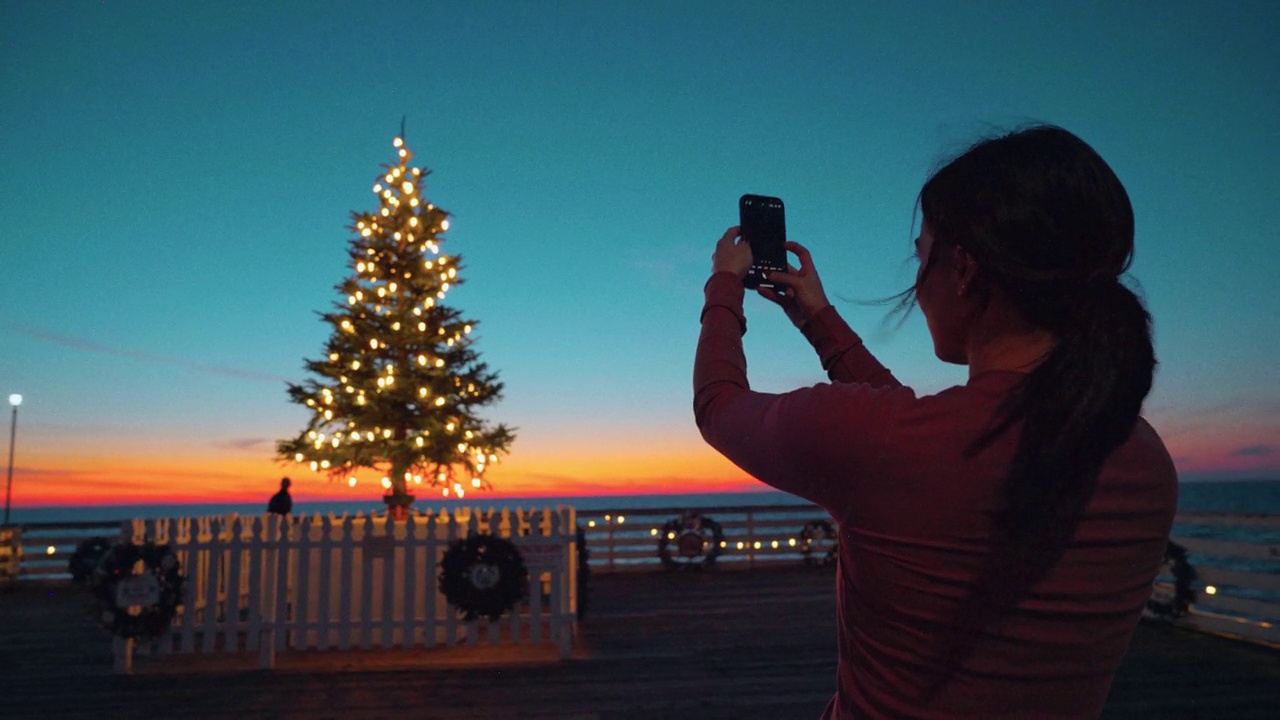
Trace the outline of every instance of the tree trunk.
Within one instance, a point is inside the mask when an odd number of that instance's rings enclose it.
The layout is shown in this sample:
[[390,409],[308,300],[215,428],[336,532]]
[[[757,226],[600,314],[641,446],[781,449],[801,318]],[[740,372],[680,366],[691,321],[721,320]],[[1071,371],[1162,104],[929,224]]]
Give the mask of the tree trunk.
[[[390,479],[392,484],[389,493],[384,496],[384,501],[388,507],[388,512],[393,521],[402,521],[407,519],[410,512],[409,508],[416,498],[408,492],[405,474],[409,468],[400,462],[393,463]],[[398,430],[398,433],[403,433],[403,430]]]

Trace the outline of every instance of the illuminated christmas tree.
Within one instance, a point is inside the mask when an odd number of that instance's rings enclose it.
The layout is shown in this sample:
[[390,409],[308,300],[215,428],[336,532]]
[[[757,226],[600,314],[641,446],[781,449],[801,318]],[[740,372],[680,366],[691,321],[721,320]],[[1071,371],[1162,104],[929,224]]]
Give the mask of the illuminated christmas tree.
[[472,348],[475,323],[442,303],[450,289],[460,284],[461,258],[442,253],[443,233],[449,229],[448,213],[429,202],[420,194],[427,170],[409,165],[412,155],[400,137],[394,139],[399,162],[385,165],[373,188],[381,206],[376,212],[354,213],[349,253],[353,273],[335,287],[343,298],[322,318],[334,328],[321,360],[306,360],[305,367],[315,378],[287,387],[290,398],[314,411],[306,428],[298,437],[278,442],[278,454],[284,461],[308,464],[313,471],[356,485],[356,471],[365,467],[381,474],[386,503],[395,517],[404,517],[414,498],[411,487],[423,484],[441,489],[442,495],[462,497],[468,489],[489,487],[484,474],[508,449],[515,436],[506,425],[489,426],[477,416],[478,409],[500,398],[502,386]]

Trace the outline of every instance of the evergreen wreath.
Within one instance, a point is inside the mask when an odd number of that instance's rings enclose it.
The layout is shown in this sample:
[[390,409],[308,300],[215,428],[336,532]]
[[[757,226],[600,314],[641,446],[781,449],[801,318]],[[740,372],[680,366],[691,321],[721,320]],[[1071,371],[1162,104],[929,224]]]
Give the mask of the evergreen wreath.
[[[823,518],[805,524],[799,535],[801,553],[805,564],[811,566],[819,565],[826,567],[836,564],[839,550],[838,535],[832,524]],[[820,539],[828,540],[832,543],[823,557],[813,557],[814,543]]]
[[[724,536],[721,525],[715,521],[695,511],[686,511],[679,518],[666,522],[659,533],[658,546],[658,555],[667,570],[705,569],[714,567],[716,561],[723,551]],[[673,541],[679,554],[674,557],[670,547]],[[710,539],[706,536],[709,531]]]
[[494,622],[527,597],[529,590],[529,573],[519,549],[510,541],[487,534],[474,534],[464,539],[460,538],[450,543],[440,563],[439,590],[465,621],[472,621],[483,616]]
[[1197,578],[1197,573],[1190,563],[1186,549],[1182,546],[1170,541],[1167,545],[1161,570],[1161,574],[1171,573],[1174,578],[1174,593],[1172,598],[1166,600],[1153,597],[1147,601],[1146,608],[1152,616],[1163,619],[1174,619],[1184,615],[1197,598],[1191,584]]
[[[177,609],[183,602],[183,594],[186,577],[181,574],[179,561],[168,545],[156,545],[152,540],[142,545],[120,543],[110,546],[90,576],[90,592],[96,602],[93,611],[104,628],[118,637],[147,640],[159,637],[170,627]],[[134,578],[153,578],[158,592],[156,601],[148,605],[117,606],[118,594],[122,582],[139,582]]]
[[96,537],[81,541],[72,555],[68,563],[68,570],[75,584],[82,585],[88,581],[102,559],[111,548],[111,544],[106,538]]

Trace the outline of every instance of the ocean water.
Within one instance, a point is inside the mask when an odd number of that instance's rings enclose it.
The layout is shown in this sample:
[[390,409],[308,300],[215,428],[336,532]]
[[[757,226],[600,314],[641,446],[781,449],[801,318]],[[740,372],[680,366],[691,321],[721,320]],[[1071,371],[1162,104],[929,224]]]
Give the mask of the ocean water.
[[[506,508],[537,508],[569,505],[582,510],[633,510],[637,508],[701,508],[725,506],[806,505],[806,501],[778,491],[764,490],[755,492],[691,494],[513,498],[487,498],[481,494],[462,501],[420,500],[413,507],[420,510],[466,506]],[[267,493],[260,502],[235,504],[119,505],[13,508],[11,520],[15,523],[106,521],[141,518],[222,515],[232,512],[254,516],[265,511]],[[1280,514],[1280,478],[1259,480],[1182,482],[1179,488],[1179,511],[1184,512],[1214,512]],[[379,497],[366,501],[295,502],[294,513],[379,513],[386,510]]]
[[1280,514],[1280,478],[1251,480],[1182,482],[1179,487],[1179,511],[1184,512],[1214,512]]
[[[1280,515],[1280,480],[1258,480],[1250,481],[1184,483],[1180,486],[1179,509],[1183,512],[1219,512],[1237,514],[1259,514]],[[1176,523],[1173,530],[1174,536],[1207,538],[1271,544],[1280,543],[1280,529],[1265,529],[1245,527],[1229,527]],[[1246,565],[1259,565],[1255,562],[1245,561]],[[1240,569],[1259,569],[1255,567],[1243,567]]]

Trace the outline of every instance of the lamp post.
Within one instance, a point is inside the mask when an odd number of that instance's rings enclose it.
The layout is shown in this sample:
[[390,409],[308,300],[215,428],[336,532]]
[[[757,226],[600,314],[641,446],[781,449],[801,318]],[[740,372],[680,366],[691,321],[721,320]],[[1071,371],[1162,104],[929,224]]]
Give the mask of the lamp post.
[[3,525],[8,526],[10,517],[11,494],[13,471],[14,453],[18,407],[22,401],[22,396],[18,394],[11,394],[8,401],[12,407],[11,430],[5,504]]

